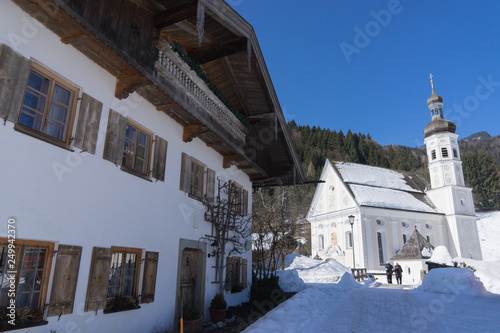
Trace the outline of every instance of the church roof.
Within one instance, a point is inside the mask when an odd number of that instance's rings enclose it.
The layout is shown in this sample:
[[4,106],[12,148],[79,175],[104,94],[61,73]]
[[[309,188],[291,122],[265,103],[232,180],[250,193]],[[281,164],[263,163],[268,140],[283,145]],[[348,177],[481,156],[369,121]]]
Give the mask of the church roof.
[[413,259],[429,259],[431,256],[434,248],[416,229],[413,233],[403,246],[390,260]]
[[340,162],[333,162],[346,186],[350,189],[359,205],[364,206],[433,213],[440,213],[427,197],[424,191],[429,182],[421,176],[411,172],[405,172],[359,164]]

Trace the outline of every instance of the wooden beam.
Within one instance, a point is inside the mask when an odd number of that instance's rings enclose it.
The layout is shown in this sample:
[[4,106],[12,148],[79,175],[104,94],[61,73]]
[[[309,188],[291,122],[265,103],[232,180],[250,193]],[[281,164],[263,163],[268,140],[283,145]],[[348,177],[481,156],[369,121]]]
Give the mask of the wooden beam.
[[223,166],[224,168],[228,168],[230,167],[236,162],[244,160],[244,157],[240,155],[231,155],[229,156],[224,156],[223,159]]
[[206,143],[206,146],[209,147],[219,146],[225,144],[224,142],[220,141],[216,142],[208,143]]
[[197,1],[191,0],[185,3],[183,2],[166,10],[155,13],[154,18],[154,26],[159,29],[161,29],[193,16],[196,16],[197,10]]
[[85,38],[87,38],[87,36],[80,31],[76,31],[62,37],[61,38],[61,42],[65,44],[71,44],[75,42],[79,41]]
[[197,136],[208,131],[208,128],[204,126],[200,125],[188,125],[190,126],[185,126],[183,129],[183,141],[186,142],[190,142]]
[[143,84],[147,80],[145,76],[141,75],[133,75],[127,76],[117,77],[117,81],[115,89],[115,98],[122,99],[127,98],[129,94],[134,92],[136,88]]
[[208,47],[201,48],[195,49],[189,52],[189,57],[194,61],[199,64],[203,64],[211,61],[217,59],[246,50],[247,44],[247,38],[240,38],[240,39],[225,44],[219,45],[212,45]]
[[159,105],[156,106],[157,111],[168,111],[175,106],[175,103],[171,102],[173,103],[170,103]]

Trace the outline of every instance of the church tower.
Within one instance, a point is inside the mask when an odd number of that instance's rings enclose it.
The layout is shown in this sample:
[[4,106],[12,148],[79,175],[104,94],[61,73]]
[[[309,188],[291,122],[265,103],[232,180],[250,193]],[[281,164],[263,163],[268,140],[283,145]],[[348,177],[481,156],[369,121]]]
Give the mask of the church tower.
[[442,110],[443,104],[443,98],[435,93],[431,74],[431,83],[432,93],[426,102],[431,113],[431,122],[424,128],[424,142],[426,146],[429,172],[431,181],[431,188],[427,191],[427,195],[433,202],[446,216],[446,220],[442,226],[443,230],[442,234],[449,234],[449,239],[441,239],[442,245],[446,245],[452,255],[465,258],[482,259],[472,194],[472,188],[465,187],[458,141],[459,135],[455,133],[456,125],[452,122],[444,119]]

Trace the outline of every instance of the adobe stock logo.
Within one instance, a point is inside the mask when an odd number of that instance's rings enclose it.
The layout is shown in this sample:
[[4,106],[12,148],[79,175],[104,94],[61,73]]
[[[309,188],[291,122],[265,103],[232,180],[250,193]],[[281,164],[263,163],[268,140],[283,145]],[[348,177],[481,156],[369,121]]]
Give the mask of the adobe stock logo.
[[362,49],[366,48],[370,43],[372,39],[376,37],[381,33],[382,29],[387,27],[391,22],[393,16],[399,14],[404,10],[399,0],[389,0],[387,4],[387,9],[382,9],[378,11],[372,10],[371,9],[370,14],[374,19],[367,22],[365,25],[363,31],[360,27],[356,26],[352,29],[356,32],[353,39],[353,45],[346,42],[341,42],[339,46],[348,64],[350,64],[352,60],[351,58],[353,54],[360,54]]

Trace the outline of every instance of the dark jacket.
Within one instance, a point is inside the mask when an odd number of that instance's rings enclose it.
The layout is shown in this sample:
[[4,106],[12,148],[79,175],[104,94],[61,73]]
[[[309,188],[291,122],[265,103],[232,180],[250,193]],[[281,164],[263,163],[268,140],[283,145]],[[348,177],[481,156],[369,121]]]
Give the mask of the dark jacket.
[[401,277],[402,275],[402,269],[400,265],[398,264],[397,263],[394,267],[394,270],[396,277]]
[[386,270],[386,274],[392,274],[393,270],[393,266],[389,263],[388,262],[385,266]]

